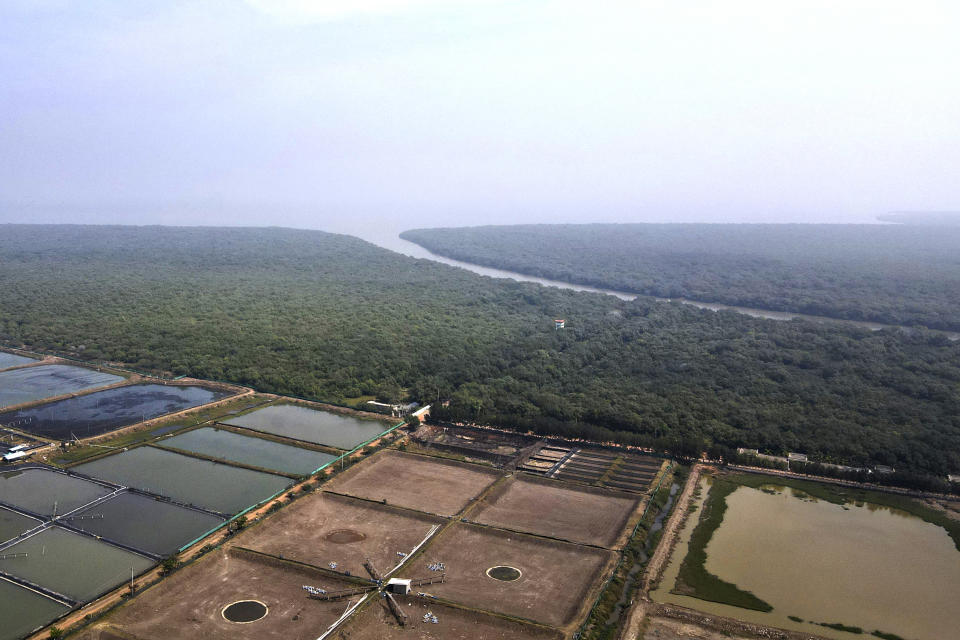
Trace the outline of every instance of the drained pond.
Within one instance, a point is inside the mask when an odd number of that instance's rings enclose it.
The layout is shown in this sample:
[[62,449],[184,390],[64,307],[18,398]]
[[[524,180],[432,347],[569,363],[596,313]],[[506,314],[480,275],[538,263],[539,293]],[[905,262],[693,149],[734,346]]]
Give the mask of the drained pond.
[[237,426],[285,437],[347,450],[375,437],[387,430],[390,425],[378,420],[366,420],[350,416],[346,416],[295,405],[273,405],[239,417],[221,420],[223,424]]
[[18,429],[44,437],[63,440],[93,436],[146,420],[195,407],[218,400],[231,394],[203,387],[150,384],[114,388],[26,409],[0,414],[0,424],[16,424]]
[[[875,631],[920,640],[955,640],[960,624],[960,607],[956,606],[960,588],[960,552],[946,529],[901,509],[865,502],[838,503],[814,497],[803,490],[772,485],[728,487],[722,521],[707,539],[705,569],[709,579],[692,586],[683,582],[681,562],[698,543],[691,544],[705,501],[688,518],[658,589],[651,594],[655,601],[672,603],[713,614],[840,639],[870,637]],[[753,610],[727,604],[738,597],[765,605],[770,611]],[[720,486],[703,478],[700,487],[704,495]],[[729,586],[725,587],[710,582],[717,578]],[[707,504],[708,514],[717,507]]]
[[[87,390],[124,381],[122,377],[85,368],[66,365],[52,364],[0,372],[0,408]],[[0,424],[6,423],[4,417],[0,416]]]
[[318,451],[304,449],[251,436],[247,436],[227,430],[210,427],[204,427],[161,440],[160,445],[193,452],[212,457],[257,467],[298,475],[308,475],[337,457]]
[[225,514],[234,514],[275,494],[292,484],[291,480],[283,476],[225,465],[147,446],[142,446],[118,454],[112,455],[75,467],[75,471],[116,483],[155,493],[185,504],[191,504]]

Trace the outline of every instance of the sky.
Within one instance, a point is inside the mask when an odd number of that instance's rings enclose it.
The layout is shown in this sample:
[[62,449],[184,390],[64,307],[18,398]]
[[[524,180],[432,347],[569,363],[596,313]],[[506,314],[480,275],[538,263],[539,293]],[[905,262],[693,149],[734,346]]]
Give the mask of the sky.
[[834,222],[867,221],[888,211],[960,209],[960,37],[960,3],[953,1],[770,0],[585,2],[534,0],[357,0],[353,2],[292,0],[202,1],[0,0],[0,222],[57,222],[284,225],[341,231],[521,222],[764,221]]

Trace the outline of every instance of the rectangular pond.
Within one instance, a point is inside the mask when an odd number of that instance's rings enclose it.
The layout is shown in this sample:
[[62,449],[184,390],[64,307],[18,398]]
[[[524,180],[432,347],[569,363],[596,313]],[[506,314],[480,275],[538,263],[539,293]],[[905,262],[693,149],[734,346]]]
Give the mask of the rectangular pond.
[[131,570],[138,575],[155,564],[151,559],[92,538],[57,527],[51,527],[6,549],[4,554],[27,554],[3,560],[3,570],[9,574],[82,602],[86,602],[130,579]]
[[0,351],[0,370],[38,362],[35,359],[6,352]]
[[[954,640],[960,627],[960,551],[945,529],[908,512],[868,502],[838,504],[795,489],[769,484],[756,488],[740,485],[731,491],[728,483],[720,495],[725,495],[726,509],[718,526],[706,540],[704,571],[734,587],[710,588],[711,579],[704,580],[705,586],[691,587],[678,580],[681,563],[687,553],[701,513],[708,514],[718,508],[709,504],[695,511],[684,526],[659,588],[651,594],[655,601],[672,603],[713,614],[842,640],[857,637],[873,637],[875,632],[922,640]],[[747,592],[772,607],[770,611],[752,610],[728,603],[732,589]],[[822,623],[862,628],[862,634],[826,627]],[[702,488],[715,494],[720,484],[703,481]]]
[[8,541],[24,532],[29,530],[41,524],[41,520],[27,516],[21,514],[0,506],[0,543]]
[[55,507],[58,514],[64,514],[112,492],[113,489],[91,481],[43,468],[28,468],[0,473],[0,503],[4,503],[44,516],[53,515]]
[[0,578],[0,640],[15,640],[24,637],[40,627],[44,626],[67,612],[69,607],[31,590],[4,579]]
[[273,495],[291,485],[292,481],[284,476],[244,469],[191,457],[149,446],[143,446],[109,456],[72,468],[77,472],[159,494],[185,504],[191,504],[226,514],[234,514]]
[[137,493],[127,492],[79,512],[78,517],[68,520],[71,526],[92,534],[156,555],[167,556],[175,552],[181,547],[223,523],[224,519],[203,511],[191,509]]
[[0,424],[16,425],[17,429],[48,438],[64,440],[93,436],[146,420],[206,404],[227,397],[229,393],[198,386],[184,386],[152,384],[119,387],[17,411],[8,412],[0,414]]
[[[76,366],[52,364],[0,372],[0,408],[54,397],[65,394],[74,393],[121,382],[124,378],[114,375]],[[4,424],[4,419],[0,417],[0,424]]]
[[337,457],[323,452],[304,449],[251,436],[242,435],[228,430],[209,427],[205,427],[160,440],[157,444],[202,454],[208,456],[272,470],[299,475],[308,475]]
[[378,420],[368,420],[317,410],[295,405],[273,405],[242,416],[221,420],[222,423],[340,449],[349,450],[389,429],[391,425]]

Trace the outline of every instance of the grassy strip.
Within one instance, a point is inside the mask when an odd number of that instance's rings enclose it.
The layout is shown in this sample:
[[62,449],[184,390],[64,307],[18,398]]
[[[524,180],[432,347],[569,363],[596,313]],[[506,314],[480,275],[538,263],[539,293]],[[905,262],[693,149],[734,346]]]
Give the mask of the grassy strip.
[[902,510],[918,517],[927,522],[944,528],[953,540],[958,551],[960,551],[960,521],[951,518],[944,513],[924,505],[921,501],[908,496],[804,480],[785,477],[775,477],[761,474],[739,473],[728,476],[724,479],[741,485],[759,489],[763,486],[784,486],[802,491],[815,498],[841,505],[852,502],[865,502]]
[[750,592],[739,589],[736,585],[722,580],[706,570],[705,565],[707,559],[706,546],[721,523],[727,507],[726,497],[738,488],[738,484],[725,479],[717,478],[714,483],[703,506],[702,516],[691,536],[687,554],[679,568],[678,582],[686,586],[690,593],[674,591],[683,595],[691,595],[700,599],[765,612],[771,611],[773,607]]
[[851,626],[845,625],[841,623],[829,623],[821,622],[819,623],[814,623],[820,626],[854,634],[863,634],[863,628],[856,626]]

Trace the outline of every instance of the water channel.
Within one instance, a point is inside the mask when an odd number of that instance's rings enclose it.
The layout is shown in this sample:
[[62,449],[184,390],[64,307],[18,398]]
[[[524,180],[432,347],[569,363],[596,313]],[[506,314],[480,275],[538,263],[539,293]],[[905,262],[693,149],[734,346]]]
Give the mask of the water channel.
[[[700,512],[694,510],[684,527],[659,588],[650,595],[655,601],[673,603],[705,612],[845,640],[865,636],[812,624],[822,622],[861,627],[867,635],[876,630],[918,640],[956,640],[960,617],[956,594],[960,594],[960,553],[945,530],[904,511],[867,503],[839,505],[816,499],[796,490],[768,485],[761,490],[742,486],[728,496],[725,517],[707,545],[707,571],[756,595],[774,607],[768,614],[671,593]],[[701,504],[710,486],[708,477],[701,480]]]

